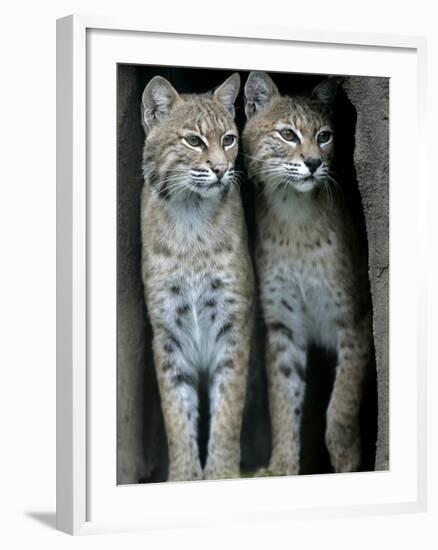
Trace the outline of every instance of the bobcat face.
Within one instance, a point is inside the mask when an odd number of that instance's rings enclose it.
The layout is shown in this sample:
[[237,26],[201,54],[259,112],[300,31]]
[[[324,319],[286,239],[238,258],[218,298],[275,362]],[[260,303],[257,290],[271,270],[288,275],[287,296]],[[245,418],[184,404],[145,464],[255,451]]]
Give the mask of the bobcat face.
[[202,194],[214,193],[232,182],[234,174],[233,170],[238,148],[238,136],[234,125],[228,124],[226,118],[219,119],[216,127],[210,127],[208,118],[200,119],[198,125],[186,124],[181,130],[175,144],[179,153],[181,165],[180,169],[185,170],[188,175],[186,182],[192,191]]
[[[333,145],[333,132],[330,126],[326,124],[320,127],[309,127],[299,123],[292,117],[282,117],[271,132],[262,139],[262,151],[268,152],[268,161],[278,163],[278,168],[270,174],[275,184],[291,184],[297,191],[306,192],[312,189],[328,175]],[[270,169],[274,169],[272,163]]]
[[147,86],[143,94],[142,104],[143,120],[146,136],[143,167],[146,179],[162,198],[169,200],[183,200],[190,194],[206,197],[215,195],[227,189],[235,179],[234,165],[238,150],[238,134],[234,121],[234,103],[240,87],[240,76],[236,73],[227,79],[221,86],[211,93],[195,95],[179,95],[166,79],[159,77],[153,78]]
[[326,184],[330,181],[330,166],[334,150],[334,133],[330,115],[329,106],[334,97],[336,84],[330,80],[325,81],[316,88],[310,97],[281,97],[274,83],[266,73],[253,72],[249,76],[245,88],[245,109],[248,119],[243,136],[244,147],[249,176],[264,182],[268,192],[283,187],[292,186],[297,192],[309,192],[319,185]]

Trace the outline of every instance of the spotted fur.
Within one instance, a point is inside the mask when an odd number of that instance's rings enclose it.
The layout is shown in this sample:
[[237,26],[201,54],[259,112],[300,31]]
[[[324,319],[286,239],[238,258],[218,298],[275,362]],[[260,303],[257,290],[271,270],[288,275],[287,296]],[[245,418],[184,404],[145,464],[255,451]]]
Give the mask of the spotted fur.
[[367,268],[358,250],[353,227],[348,220],[348,213],[336,193],[336,183],[330,170],[334,145],[334,132],[331,114],[337,83],[329,79],[320,84],[310,96],[296,97],[281,96],[271,78],[266,73],[254,72],[249,75],[245,88],[247,122],[243,135],[243,147],[249,174],[261,188],[257,205],[257,221],[258,229],[256,262],[260,285],[260,293],[267,333],[266,354],[272,434],[271,472],[281,475],[299,473],[301,419],[306,380],[307,351],[310,344],[315,343],[338,353],[334,385],[327,413],[326,441],[332,464],[336,472],[354,471],[360,467],[361,449],[358,420],[364,379],[371,348],[371,312],[368,289]]
[[[234,120],[234,102],[240,86],[240,77],[235,73],[212,93],[196,95],[180,95],[164,78],[156,77],[146,86],[142,101],[142,118],[146,133],[143,160],[144,184],[141,207],[142,253],[142,268],[146,302],[153,329],[153,350],[169,449],[169,481],[239,476],[240,448],[240,434],[248,368],[249,341],[252,323],[253,275],[247,248],[247,240],[240,195],[236,183],[234,167],[238,146],[238,136]],[[201,466],[198,443],[199,405],[202,380],[207,380],[210,417],[209,438],[205,469]]]

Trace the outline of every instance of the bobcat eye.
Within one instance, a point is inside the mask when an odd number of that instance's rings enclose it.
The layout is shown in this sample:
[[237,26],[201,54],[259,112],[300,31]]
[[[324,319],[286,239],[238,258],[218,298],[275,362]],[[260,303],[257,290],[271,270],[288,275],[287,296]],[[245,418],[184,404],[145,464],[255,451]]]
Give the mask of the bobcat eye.
[[230,134],[224,136],[222,142],[224,147],[228,147],[234,144],[236,138],[234,135]]
[[318,134],[317,140],[319,144],[323,144],[327,143],[331,140],[332,134],[332,133],[328,131],[324,131]]
[[279,132],[282,138],[286,140],[286,141],[298,143],[300,141],[296,133],[293,130],[286,128]]
[[188,144],[189,145],[193,147],[199,147],[203,145],[204,145],[204,143],[201,138],[195,135],[188,135],[184,137],[185,140]]

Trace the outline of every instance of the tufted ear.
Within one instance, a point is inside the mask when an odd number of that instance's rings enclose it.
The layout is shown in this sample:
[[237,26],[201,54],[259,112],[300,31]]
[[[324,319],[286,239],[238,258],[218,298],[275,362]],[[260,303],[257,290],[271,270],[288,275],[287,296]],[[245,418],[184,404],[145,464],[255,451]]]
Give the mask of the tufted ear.
[[338,88],[338,83],[335,77],[329,77],[323,81],[314,88],[312,92],[311,97],[315,99],[324,106],[329,107],[333,104]]
[[267,73],[259,71],[254,71],[249,74],[245,87],[245,112],[248,119],[257,112],[266,108],[274,97],[279,95],[278,89],[271,78]]
[[143,92],[141,105],[142,119],[142,123],[146,132],[163,116],[169,113],[172,108],[179,99],[179,94],[167,80],[160,76],[155,76],[150,81]]
[[217,101],[221,103],[230,113],[234,118],[235,111],[234,107],[234,103],[236,99],[239,92],[240,86],[240,75],[236,72],[226,79],[224,83],[214,90],[213,94],[213,98]]

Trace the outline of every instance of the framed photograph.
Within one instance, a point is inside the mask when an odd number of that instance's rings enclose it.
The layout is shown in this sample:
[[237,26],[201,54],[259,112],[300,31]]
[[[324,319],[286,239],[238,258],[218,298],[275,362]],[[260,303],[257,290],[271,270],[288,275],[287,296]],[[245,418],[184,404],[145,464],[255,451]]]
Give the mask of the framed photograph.
[[57,527],[70,534],[211,525],[226,522],[261,521],[421,511],[426,508],[426,405],[424,243],[425,176],[423,151],[425,42],[421,38],[244,28],[198,30],[87,16],[68,16],[57,23]]

